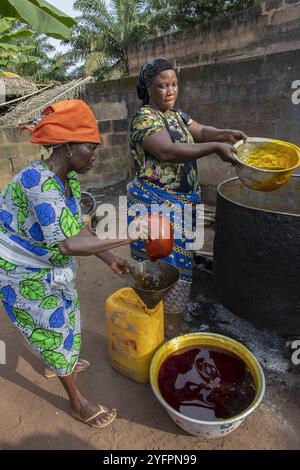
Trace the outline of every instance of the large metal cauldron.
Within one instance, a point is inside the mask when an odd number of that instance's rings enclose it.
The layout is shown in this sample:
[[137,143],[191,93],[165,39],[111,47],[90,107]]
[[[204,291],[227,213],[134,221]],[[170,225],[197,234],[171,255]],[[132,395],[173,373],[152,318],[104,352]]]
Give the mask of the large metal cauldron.
[[218,190],[216,221],[216,232],[214,246],[214,283],[215,291],[221,303],[234,313],[250,321],[257,326],[276,330],[281,334],[300,334],[300,176],[294,175],[286,185],[277,191],[266,193],[248,190],[237,177],[220,183]]

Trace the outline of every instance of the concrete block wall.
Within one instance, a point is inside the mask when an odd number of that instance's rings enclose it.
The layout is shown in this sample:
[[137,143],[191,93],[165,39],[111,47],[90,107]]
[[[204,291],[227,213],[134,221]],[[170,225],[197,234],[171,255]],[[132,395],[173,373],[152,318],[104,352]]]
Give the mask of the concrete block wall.
[[[99,128],[102,139],[101,145],[97,148],[96,155],[96,159],[93,170],[86,174],[80,176],[83,188],[89,189],[94,188],[99,188],[116,183],[127,177],[131,171],[131,159],[129,158],[128,135],[128,121],[124,119],[117,120],[106,120],[98,121]],[[42,153],[41,146],[28,142],[29,137],[28,133],[19,134],[19,129],[16,127],[7,127],[0,129],[0,191],[10,182],[14,175],[33,162],[49,156],[47,152]]]
[[101,138],[101,143],[96,151],[96,160],[93,169],[85,175],[81,175],[80,179],[83,189],[96,189],[120,182],[132,173],[131,162],[128,141],[128,121],[125,119],[117,119],[115,120],[104,120],[98,121]]
[[0,129],[0,191],[8,184],[14,175],[32,162],[41,158],[41,152],[39,147],[28,142],[29,136],[27,132],[20,134],[18,127],[9,127]]
[[[193,118],[201,123],[218,127],[244,130],[250,136],[257,136],[282,139],[300,145],[300,105],[292,104],[293,82],[300,79],[300,47],[299,49],[271,54],[263,56],[245,59],[238,61],[187,67],[181,70],[179,76],[180,91],[176,106],[184,111],[189,113]],[[137,77],[131,77],[121,80],[95,83],[87,86],[85,99],[93,108],[97,118],[101,120],[109,108],[113,110],[113,116],[127,116],[128,127],[132,115],[140,104],[136,94]],[[229,165],[224,163],[216,156],[211,155],[198,161],[199,173],[199,180],[202,187],[204,201],[213,204],[215,201],[217,185],[222,181],[235,175],[235,170]]]
[[237,12],[228,18],[215,20],[156,38],[145,42],[131,45],[128,50],[129,70],[131,75],[136,75],[144,62],[151,57],[166,57],[178,66],[185,67],[194,65],[233,61],[256,56],[296,49],[300,47],[300,0],[267,0],[251,8]]
[[[300,50],[279,53],[235,62],[186,68],[181,71],[179,107],[187,112],[198,122],[221,128],[242,129],[248,136],[255,136],[279,139],[300,145],[300,105],[292,102],[293,82],[300,79]],[[215,155],[198,160],[199,178],[203,191],[204,201],[214,203],[217,185],[224,180],[235,175],[235,170],[229,165],[224,163]]]

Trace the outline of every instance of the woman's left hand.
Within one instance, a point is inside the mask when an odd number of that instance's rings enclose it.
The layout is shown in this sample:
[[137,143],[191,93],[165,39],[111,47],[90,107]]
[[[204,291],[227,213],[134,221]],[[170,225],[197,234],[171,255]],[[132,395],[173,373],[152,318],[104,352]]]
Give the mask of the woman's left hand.
[[130,266],[128,262],[124,259],[113,255],[113,256],[109,263],[108,264],[114,273],[120,276],[121,277],[123,277],[125,273],[129,270]]
[[225,141],[232,142],[230,143],[234,144],[240,140],[246,140],[248,137],[245,133],[239,130],[235,130],[227,129],[221,133],[224,140]]

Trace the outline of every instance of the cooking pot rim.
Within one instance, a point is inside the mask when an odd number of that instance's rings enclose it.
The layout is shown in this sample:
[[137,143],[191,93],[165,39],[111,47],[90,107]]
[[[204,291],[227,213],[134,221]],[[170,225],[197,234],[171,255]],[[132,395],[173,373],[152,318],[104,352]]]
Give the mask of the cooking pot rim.
[[[288,212],[279,211],[266,209],[258,207],[256,207],[238,202],[224,195],[221,190],[223,186],[224,186],[230,182],[235,180],[239,180],[239,177],[235,177],[225,180],[218,185],[217,190],[218,195],[224,199],[234,204],[242,207],[245,208],[253,210],[258,211],[276,214],[290,216],[296,217],[300,217],[300,214]],[[295,178],[299,178],[300,180],[300,174],[295,174],[293,175],[292,175],[291,179]]]

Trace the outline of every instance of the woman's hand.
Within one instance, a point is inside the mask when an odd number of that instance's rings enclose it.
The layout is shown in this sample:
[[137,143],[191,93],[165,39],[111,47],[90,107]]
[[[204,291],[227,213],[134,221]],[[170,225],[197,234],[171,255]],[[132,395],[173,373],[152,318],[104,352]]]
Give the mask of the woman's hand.
[[121,277],[123,277],[125,273],[129,270],[130,266],[128,262],[124,259],[113,255],[112,254],[113,258],[110,263],[108,263],[113,272]]
[[222,140],[225,141],[230,142],[233,144],[234,144],[240,140],[244,140],[245,141],[248,137],[245,133],[239,130],[234,130],[226,129],[222,131]]
[[124,259],[114,255],[110,252],[109,251],[101,253],[95,255],[111,268],[113,272],[121,277],[123,277],[125,273],[129,270],[130,266],[128,262]]
[[226,129],[221,129],[210,126],[206,126],[198,123],[194,121],[189,128],[189,129],[196,143],[211,142],[229,142],[233,144],[240,140],[245,140],[249,137],[242,131],[238,130]]
[[238,163],[237,162],[233,154],[235,150],[234,149],[232,145],[225,143],[216,143],[216,152],[221,159],[225,162],[226,162],[230,163],[234,165]]

